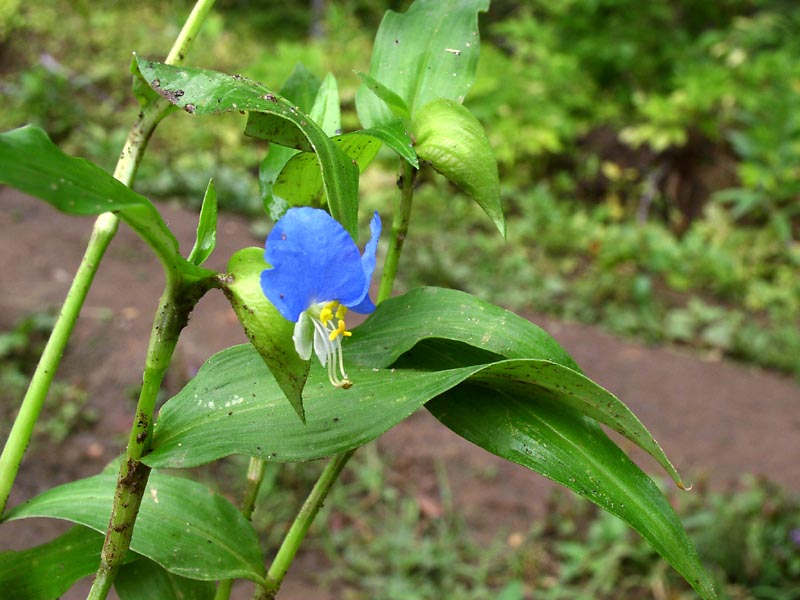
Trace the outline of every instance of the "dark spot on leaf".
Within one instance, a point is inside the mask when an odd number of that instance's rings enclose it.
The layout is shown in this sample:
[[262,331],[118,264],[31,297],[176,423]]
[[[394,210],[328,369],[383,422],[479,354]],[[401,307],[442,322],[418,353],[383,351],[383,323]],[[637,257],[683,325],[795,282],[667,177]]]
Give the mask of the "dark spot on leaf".
[[184,106],[184,110],[188,113],[192,114],[195,112],[196,108],[195,104],[188,103]]

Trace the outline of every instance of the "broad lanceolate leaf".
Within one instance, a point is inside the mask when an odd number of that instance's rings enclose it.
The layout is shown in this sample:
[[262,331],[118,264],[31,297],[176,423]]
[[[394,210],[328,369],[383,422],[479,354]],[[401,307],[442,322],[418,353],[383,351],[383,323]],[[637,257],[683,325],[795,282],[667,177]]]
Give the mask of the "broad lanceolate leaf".
[[[100,554],[103,544],[103,535],[86,527],[78,526],[72,528],[66,533],[45,544],[25,550],[0,552],[0,591],[4,600],[52,600],[60,597],[77,581],[95,573],[100,561]],[[141,559],[139,555],[131,552],[126,555],[126,561]]]
[[[680,476],[645,427],[621,401],[577,371],[573,361],[547,333],[526,320],[462,292],[433,288],[424,288],[383,302],[345,345],[346,364],[350,373],[355,363],[369,369],[357,378],[350,374],[356,385],[350,390],[333,390],[325,385],[315,387],[313,377],[304,388],[308,425],[282,423],[283,415],[293,416],[273,405],[283,400],[274,382],[259,374],[259,366],[250,364],[249,355],[233,351],[215,356],[186,388],[166,404],[156,425],[153,454],[146,461],[156,467],[193,466],[233,453],[250,454],[270,458],[275,451],[281,460],[309,460],[357,446],[345,436],[328,439],[329,435],[345,432],[362,443],[378,436],[435,395],[466,380],[511,389],[546,390],[565,405],[612,428],[649,452],[681,486]],[[418,345],[421,340],[448,340],[478,348],[481,352],[477,359],[463,362],[464,351],[452,344],[437,354],[453,354],[453,361],[443,364],[433,348],[427,347],[428,364],[418,366],[439,372],[429,382],[427,373],[385,370],[403,354]],[[382,419],[375,419],[372,406],[376,395],[391,398],[401,396],[405,399],[383,407]],[[340,419],[335,426],[326,420],[331,409]],[[286,446],[280,440],[285,435],[298,437]],[[177,459],[154,458],[174,452]],[[273,372],[282,377],[281,368],[273,368]],[[283,346],[292,351],[291,341]],[[346,420],[348,408],[354,411]],[[282,334],[288,340],[289,330]]]
[[[263,562],[256,535],[250,523],[226,500],[197,482],[152,472],[142,503],[131,542],[131,550],[151,559],[172,573],[194,579],[208,580],[243,578],[260,581],[264,578]],[[117,476],[106,473],[52,488],[31,500],[17,506],[6,514],[5,520],[33,517],[47,517],[65,519],[104,532],[108,525]]]
[[115,589],[121,600],[213,600],[216,590],[215,584],[210,581],[200,581],[183,577],[170,573],[152,561],[143,558],[121,568],[114,582]]
[[183,258],[180,254],[177,241],[152,203],[123,184],[99,167],[86,160],[67,156],[39,128],[28,126],[0,134],[0,183],[5,183],[51,204],[60,211],[74,215],[98,215],[105,212],[113,211],[145,240],[155,252],[168,272],[180,272],[190,279],[201,279],[214,273],[200,268]]
[[213,182],[214,181],[210,179],[204,196],[199,217],[195,243],[187,259],[190,262],[196,265],[202,265],[214,250],[216,243],[216,238],[217,216],[218,211],[217,202],[217,196]]
[[211,358],[184,390],[165,404],[155,427],[152,452],[145,460],[154,466],[189,467],[235,453],[282,461],[309,460],[342,452],[373,439],[426,403],[439,418],[461,435],[499,455],[525,465],[569,487],[632,524],[693,584],[704,599],[715,597],[695,552],[671,509],[650,479],[604,434],[597,421],[610,425],[653,454],[675,477],[674,470],[648,432],[621,402],[578,372],[560,347],[539,329],[506,312],[477,301],[460,292],[427,289],[383,302],[346,345],[345,362],[353,388],[332,390],[321,367],[313,366],[305,389],[306,425],[301,425],[284,401],[280,387],[270,378],[257,353],[249,346],[231,348]]
[[[681,478],[658,444],[634,414],[615,396],[583,375],[573,360],[549,334],[526,319],[460,291],[430,287],[415,289],[403,296],[396,297],[383,302],[364,324],[357,328],[347,346],[348,360],[369,366],[386,367],[424,340],[437,339],[463,343],[481,350],[485,355],[468,363],[496,362],[492,369],[475,375],[472,379],[512,388],[536,386],[556,394],[563,403],[614,429],[649,453],[670,475],[679,487],[684,487]],[[450,368],[464,365],[456,351],[448,348],[449,353],[455,355],[456,360],[438,366],[431,361],[424,368]],[[497,362],[501,359],[539,359],[521,363]],[[428,346],[428,353],[436,351]]]
[[416,153],[422,160],[429,161],[435,169],[473,198],[493,221],[501,234],[505,237],[506,229],[501,203],[499,177],[496,161],[488,139],[481,125],[468,109],[450,99],[439,99],[426,104],[416,113],[412,127],[416,140]]
[[324,369],[314,360],[303,393],[306,418],[305,424],[301,423],[255,349],[248,344],[227,349],[210,358],[186,387],[162,407],[154,429],[153,450],[143,459],[147,464],[175,468],[198,466],[232,454],[241,454],[279,461],[304,461],[327,457],[369,442],[409,416],[429,399],[457,384],[474,369],[439,373],[351,366],[346,362],[348,376],[354,383],[350,389],[333,388]]
[[[384,17],[376,37],[371,60],[369,76],[402,99],[413,120],[418,109],[434,99],[446,98],[461,102],[474,81],[480,42],[477,23],[477,13],[488,10],[490,0],[416,0],[404,15],[388,11]],[[356,102],[359,118],[365,128],[374,127],[395,119],[396,115],[386,102],[376,95],[374,84],[366,83],[357,91]]]
[[597,424],[563,403],[559,397],[542,389],[530,388],[509,389],[504,386],[491,387],[472,385],[464,385],[433,400],[426,406],[442,422],[459,435],[497,455],[527,467],[573,490],[631,525],[687,580],[704,600],[717,598],[713,586],[678,518],[658,488],[603,432]]
[[265,261],[263,248],[247,248],[237,252],[231,257],[228,267],[228,274],[232,280],[226,288],[226,293],[247,335],[269,368],[286,397],[301,420],[305,420],[302,395],[309,369],[309,361],[302,360],[297,353],[292,339],[294,324],[284,318],[265,296],[260,285],[260,273],[269,266]]
[[311,118],[294,104],[258,83],[239,76],[230,76],[214,71],[183,67],[176,67],[139,58],[138,65],[143,76],[157,92],[174,104],[193,114],[208,115],[231,111],[249,112],[245,134],[271,141],[284,146],[315,153],[322,173],[323,184],[332,215],[356,238],[357,232],[358,169]]
[[533,323],[507,310],[460,291],[434,287],[422,287],[382,302],[368,320],[356,329],[353,336],[345,345],[349,359],[363,365],[386,368],[422,340],[436,338],[463,342],[495,354],[499,358],[533,358],[547,360],[580,372],[579,367],[564,349],[545,331]]

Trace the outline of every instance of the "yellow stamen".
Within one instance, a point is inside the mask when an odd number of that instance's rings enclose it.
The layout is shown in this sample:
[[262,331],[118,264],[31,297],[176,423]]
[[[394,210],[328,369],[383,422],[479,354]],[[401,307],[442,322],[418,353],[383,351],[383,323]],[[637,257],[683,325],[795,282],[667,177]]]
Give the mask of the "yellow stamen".
[[[326,327],[328,323],[334,316],[334,311],[340,304],[336,301],[332,301],[325,305],[320,312],[319,318],[321,322]],[[336,311],[337,317],[339,311]]]
[[339,319],[336,328],[332,330],[329,336],[330,341],[334,341],[339,335],[348,336],[352,335],[352,333],[346,330],[346,326],[344,320]]
[[345,316],[348,310],[346,306],[343,305],[339,305],[336,311],[336,318],[340,320],[342,320]]

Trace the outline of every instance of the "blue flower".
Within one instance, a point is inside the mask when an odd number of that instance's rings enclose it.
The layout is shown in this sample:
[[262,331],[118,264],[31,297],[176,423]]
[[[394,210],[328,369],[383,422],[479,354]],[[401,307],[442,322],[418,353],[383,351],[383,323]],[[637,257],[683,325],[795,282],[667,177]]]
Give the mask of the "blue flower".
[[309,359],[313,348],[322,365],[327,367],[329,379],[334,386],[347,388],[352,384],[344,370],[341,341],[350,335],[344,319],[348,309],[361,314],[368,314],[376,309],[369,296],[369,287],[376,264],[376,252],[382,224],[376,211],[370,223],[371,237],[362,256],[353,240],[344,228],[325,211],[308,207],[290,208],[277,223],[266,240],[265,259],[272,267],[261,272],[261,286],[265,295],[285,319],[295,323],[293,339],[298,355],[305,360]]

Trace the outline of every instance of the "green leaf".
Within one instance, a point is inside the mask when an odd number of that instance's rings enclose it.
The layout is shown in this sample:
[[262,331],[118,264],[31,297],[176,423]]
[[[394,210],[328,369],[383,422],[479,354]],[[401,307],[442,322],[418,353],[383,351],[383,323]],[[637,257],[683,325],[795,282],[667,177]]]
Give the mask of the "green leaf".
[[481,125],[468,109],[451,100],[439,99],[428,103],[417,112],[412,127],[416,140],[416,153],[423,160],[429,161],[435,169],[473,198],[492,220],[502,235],[507,235],[501,203],[498,169],[489,141]]
[[248,337],[275,378],[278,384],[301,421],[305,421],[302,392],[305,385],[309,369],[309,362],[300,358],[295,349],[293,339],[294,324],[284,318],[265,296],[260,285],[260,273],[269,266],[265,261],[263,248],[250,247],[236,252],[229,261],[228,274],[232,281],[227,287],[225,291]]
[[297,106],[258,83],[239,76],[231,76],[208,70],[167,65],[138,58],[137,63],[142,74],[155,90],[172,103],[195,115],[211,115],[231,111],[249,112],[245,134],[292,148],[315,153],[322,175],[323,184],[331,213],[353,237],[357,239],[358,169],[314,121]]
[[188,261],[198,266],[202,265],[214,250],[216,242],[217,212],[218,214],[216,190],[213,183],[213,179],[210,179],[205,193],[200,212],[195,243],[188,257]]
[[[273,221],[279,220],[291,205],[287,199],[278,195],[274,188],[277,179],[291,158],[299,152],[297,150],[276,144],[271,144],[267,154],[260,164],[259,169],[259,190],[266,212]],[[317,164],[315,176],[319,179],[321,188],[321,177]]]
[[[275,193],[274,185],[278,177],[291,157],[297,154],[297,150],[276,144],[271,144],[268,153],[262,161],[259,168],[259,185],[260,193],[266,212],[273,221],[277,221],[291,205],[288,200]],[[318,77],[311,72],[303,64],[298,63],[280,90],[280,95],[296,105],[304,112],[311,111],[319,94],[321,83]],[[316,178],[321,182],[321,174],[315,173]]]
[[[404,15],[389,11],[385,15],[377,34],[371,59],[369,77],[397,95],[408,109],[412,120],[419,109],[433,99],[448,98],[460,103],[473,83],[479,54],[480,41],[477,23],[477,13],[488,10],[490,0],[416,0]],[[365,82],[357,92],[356,102],[359,118],[365,128],[374,127],[394,120],[396,115],[386,102],[380,98],[374,84]]]
[[[385,144],[408,162],[415,168],[419,168],[419,162],[414,147],[414,143],[403,121],[398,119],[370,129],[359,130],[346,135],[351,136],[367,136],[379,140]],[[358,162],[362,172],[366,165],[362,166],[360,161]]]
[[354,335],[345,345],[349,358],[359,364],[384,368],[390,366],[404,353],[412,348],[421,340],[436,338],[458,341],[494,353],[497,357],[544,359],[580,372],[579,368],[566,351],[545,331],[533,323],[509,311],[460,291],[434,287],[415,288],[404,295],[391,298],[381,303],[367,321],[354,330]]
[[346,362],[347,374],[354,384],[350,389],[332,388],[325,370],[313,360],[303,396],[307,422],[301,423],[255,349],[247,344],[227,349],[210,358],[186,387],[163,406],[155,425],[152,452],[142,459],[149,465],[182,468],[204,464],[232,454],[248,455],[276,461],[304,461],[322,458],[362,445],[374,439],[410,415],[429,399],[459,383],[471,370],[437,373],[352,366]]
[[[76,581],[95,573],[100,561],[100,554],[103,544],[103,535],[86,527],[76,526],[64,534],[47,543],[26,550],[0,552],[0,589],[3,593],[4,600],[51,600],[59,597],[69,590]],[[130,551],[125,558],[126,562],[142,558]]]
[[236,453],[280,461],[310,460],[336,454],[370,441],[426,404],[447,426],[490,451],[542,473],[631,523],[706,598],[714,598],[713,590],[678,519],[652,481],[607,437],[597,422],[609,424],[647,450],[674,475],[674,469],[641,423],[620,401],[569,366],[573,362],[544,332],[514,315],[458,292],[425,288],[382,303],[345,346],[345,366],[354,385],[348,390],[331,389],[323,369],[313,364],[305,390],[306,426],[300,425],[255,351],[249,346],[231,348],[211,358],[187,387],[164,405],[154,430],[153,452],[145,458],[149,465],[164,467],[190,467]]
[[152,561],[145,559],[141,559],[121,568],[114,582],[114,586],[121,600],[213,600],[216,590],[214,582],[193,580],[170,573]]
[[316,99],[322,82],[313,72],[308,69],[301,63],[297,63],[292,72],[282,86],[279,92],[280,96],[285,98],[298,107],[305,113],[309,113],[314,105]]
[[654,483],[611,441],[594,421],[584,418],[551,393],[533,388],[522,391],[499,386],[495,389],[474,385],[464,385],[433,400],[426,406],[440,421],[459,435],[496,455],[529,468],[573,490],[631,525],[691,584],[703,599],[717,598],[710,579],[704,570],[696,551],[669,503]]
[[[194,579],[209,580],[240,578],[262,581],[264,573],[263,560],[256,535],[250,523],[226,500],[199,483],[154,472],[150,476],[131,542],[131,550],[151,559],[172,573]],[[61,485],[15,507],[5,515],[4,520],[37,517],[48,517],[68,520],[104,533],[107,528],[116,484],[116,475],[107,473]]]
[[404,100],[397,94],[379,81],[367,74],[359,71],[357,74],[367,88],[388,106],[394,115],[402,120],[406,120],[410,119],[410,114],[409,109]]
[[335,77],[329,73],[325,78],[320,86],[312,108],[309,114],[320,126],[327,135],[330,136],[341,134],[341,111],[338,87]]
[[180,254],[177,241],[152,203],[123,184],[94,164],[83,159],[68,156],[55,146],[41,129],[31,126],[27,126],[0,134],[0,181],[47,202],[62,212],[73,215],[98,215],[112,210],[146,241],[154,251],[168,272],[179,271],[189,278],[203,279],[214,273],[200,268],[184,259]]

